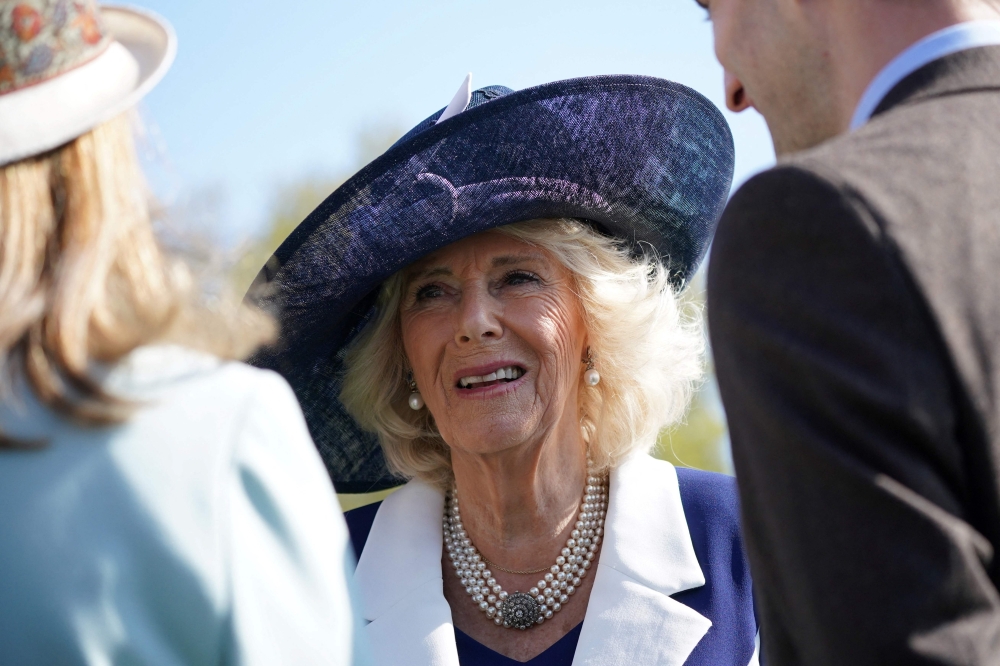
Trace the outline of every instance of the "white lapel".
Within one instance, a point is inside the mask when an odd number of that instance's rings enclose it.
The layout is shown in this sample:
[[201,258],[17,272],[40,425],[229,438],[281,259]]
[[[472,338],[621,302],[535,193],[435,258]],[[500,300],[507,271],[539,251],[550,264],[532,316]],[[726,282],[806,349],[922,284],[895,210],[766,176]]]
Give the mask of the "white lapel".
[[388,666],[403,664],[434,666],[459,666],[450,606],[443,595],[442,558],[442,523],[444,496],[439,490],[423,482],[412,481],[384,500],[377,513],[353,579],[360,596],[364,618],[369,622],[366,629],[377,664]]
[[609,503],[604,540],[586,615],[574,660],[574,666],[671,666],[683,664],[712,624],[708,619],[687,606],[670,598],[672,594],[705,585],[705,578],[696,557],[682,506],[676,472],[673,465],[638,453],[611,473]]
[[[610,495],[604,542],[573,666],[673,666],[683,664],[712,624],[708,619],[669,596],[706,583],[695,555],[683,510],[675,468],[641,453],[629,459],[611,474]],[[386,499],[378,510],[355,574],[355,584],[360,596],[368,634],[378,665],[459,666],[450,607],[444,597],[441,566],[443,494],[428,484],[412,481]]]

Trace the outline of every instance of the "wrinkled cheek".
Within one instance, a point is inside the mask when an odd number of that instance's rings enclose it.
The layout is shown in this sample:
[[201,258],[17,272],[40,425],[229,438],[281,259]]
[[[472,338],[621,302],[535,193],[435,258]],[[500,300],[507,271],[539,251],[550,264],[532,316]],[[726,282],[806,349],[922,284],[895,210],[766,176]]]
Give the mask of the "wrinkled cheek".
[[408,321],[405,317],[402,321],[402,336],[403,350],[427,409],[433,414],[442,413],[447,405],[447,392],[443,389],[441,371],[445,347],[449,339],[447,331],[442,331],[438,322],[420,320]]
[[578,353],[579,341],[565,319],[552,318],[547,321],[546,342],[547,351],[542,354],[538,385],[538,394],[537,399],[550,408],[567,399],[569,391],[573,383],[573,373],[579,364]]

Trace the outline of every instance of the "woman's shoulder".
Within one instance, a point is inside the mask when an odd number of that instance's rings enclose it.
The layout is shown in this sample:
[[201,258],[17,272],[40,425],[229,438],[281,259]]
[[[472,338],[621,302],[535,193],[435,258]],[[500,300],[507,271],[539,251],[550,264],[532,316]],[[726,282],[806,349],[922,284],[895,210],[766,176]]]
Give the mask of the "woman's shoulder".
[[129,421],[132,427],[141,428],[146,421],[161,423],[173,414],[183,414],[184,420],[173,423],[170,429],[176,435],[187,431],[199,440],[218,439],[216,447],[227,448],[226,443],[235,444],[241,440],[237,433],[270,432],[276,424],[297,429],[303,418],[297,399],[287,382],[275,372],[256,368],[242,362],[222,359],[207,353],[179,346],[163,345],[138,348],[108,372],[104,385],[109,392],[137,402],[141,406]]
[[[231,428],[250,412],[298,412],[297,403],[289,386],[278,374],[176,345],[153,345],[138,348],[112,365],[95,364],[90,371],[92,377],[108,393],[131,403],[135,409],[123,425],[103,428],[84,427],[42,404],[21,375],[11,374],[2,381],[10,388],[0,400],[0,428],[16,439],[49,441],[121,439],[121,433],[141,431],[146,420],[154,422],[157,434],[174,435],[174,449],[183,443],[183,432],[199,433]],[[167,431],[163,431],[164,423],[169,424]],[[260,406],[255,411],[250,404]]]
[[730,590],[738,596],[750,590],[749,569],[743,547],[740,525],[740,508],[735,478],[722,474],[686,468],[677,468],[678,485],[685,516],[694,549],[706,577],[713,584],[737,588]]
[[686,516],[689,524],[693,522],[711,529],[719,534],[739,538],[740,506],[735,478],[724,474],[689,468],[676,468],[679,488]]
[[366,543],[379,508],[383,502],[378,501],[348,511],[343,514],[347,524],[350,539],[356,558],[360,557]]
[[[688,468],[676,468],[678,483],[682,504],[695,550],[700,560],[716,560],[718,555],[738,553],[742,557],[742,544],[739,521],[739,502],[735,479],[729,475]],[[378,501],[348,511],[344,514],[356,554],[360,556],[369,535],[377,513],[382,502]]]
[[125,396],[143,396],[169,393],[175,390],[201,384],[227,388],[225,392],[218,395],[219,399],[236,398],[258,391],[287,391],[287,384],[274,372],[258,369],[241,362],[225,360],[205,352],[177,345],[165,345],[140,346],[106,371],[102,383],[110,392]]
[[[688,468],[676,468],[679,489],[684,510],[696,551],[700,555],[719,550],[726,551],[735,544],[738,548],[737,552],[743,553],[739,522],[739,501],[735,479],[729,475]],[[344,512],[356,553],[359,555],[366,542],[381,501]]]
[[706,581],[704,586],[676,594],[672,597],[711,619],[713,626],[691,656],[689,663],[697,664],[727,663],[723,656],[737,653],[736,663],[748,663],[754,651],[757,625],[749,566],[742,543],[739,500],[735,478],[726,475],[678,467],[677,476],[681,498],[693,547]]
[[[182,347],[163,345],[138,348],[116,364],[95,369],[96,378],[107,392],[129,402],[135,408],[123,423],[100,426],[84,426],[43,405],[22,380],[0,402],[0,430],[17,439],[44,441],[48,445],[36,456],[6,458],[0,477],[17,476],[21,467],[52,469],[89,460],[165,510],[171,505],[196,506],[215,500],[221,483],[229,483],[235,470],[247,468],[268,457],[282,457],[289,463],[321,468],[292,389],[279,375]],[[160,497],[172,499],[158,503]]]

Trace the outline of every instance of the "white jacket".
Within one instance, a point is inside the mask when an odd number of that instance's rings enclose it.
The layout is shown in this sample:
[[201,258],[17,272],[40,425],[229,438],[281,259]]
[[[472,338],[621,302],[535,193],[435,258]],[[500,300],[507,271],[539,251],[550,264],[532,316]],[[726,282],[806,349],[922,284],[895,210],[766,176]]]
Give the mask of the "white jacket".
[[129,421],[116,427],[84,428],[58,417],[37,403],[23,387],[7,391],[0,402],[0,427],[7,436],[49,441],[41,451],[0,451],[0,664],[179,664],[342,665],[366,661],[355,652],[355,624],[346,583],[347,533],[334,493],[292,392],[278,375],[176,347],[160,346],[139,349],[102,379],[107,390],[143,403]]

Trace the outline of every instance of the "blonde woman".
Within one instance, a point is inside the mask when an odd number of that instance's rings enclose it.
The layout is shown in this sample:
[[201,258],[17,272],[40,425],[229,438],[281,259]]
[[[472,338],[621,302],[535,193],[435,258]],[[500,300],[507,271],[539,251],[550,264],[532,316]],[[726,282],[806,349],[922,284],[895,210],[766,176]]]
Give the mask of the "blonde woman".
[[126,110],[163,75],[173,56],[173,32],[161,19],[135,10],[97,8],[90,2],[30,0],[0,3],[0,417],[0,664],[348,664],[353,660],[353,622],[344,574],[347,534],[331,488],[291,391],[279,377],[236,362],[269,336],[274,326],[248,310],[202,308],[186,270],[163,254],[154,237]]
[[257,363],[280,369],[293,384],[337,486],[350,493],[409,482],[384,501],[347,514],[359,561],[355,576],[377,663],[445,666],[530,663],[537,666],[678,664],[743,666],[756,661],[756,624],[732,478],[676,468],[647,455],[661,429],[680,420],[701,370],[702,333],[676,300],[704,254],[729,186],[733,155],[729,131],[717,110],[698,94],[675,83],[642,77],[600,77],[559,82],[519,92],[495,86],[471,92],[468,79],[447,109],[429,118],[327,199],[280,248],[259,277],[257,299],[281,312],[283,343],[258,356]]

